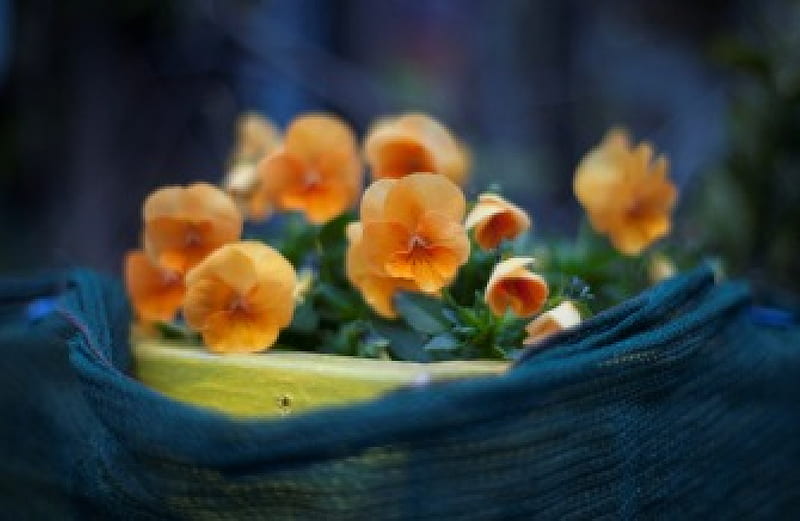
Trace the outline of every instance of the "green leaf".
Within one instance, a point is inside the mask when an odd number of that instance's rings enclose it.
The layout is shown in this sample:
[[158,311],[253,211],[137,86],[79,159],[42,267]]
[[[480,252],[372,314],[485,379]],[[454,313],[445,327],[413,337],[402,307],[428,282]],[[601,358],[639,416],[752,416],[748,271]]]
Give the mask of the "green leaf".
[[482,250],[473,242],[469,259],[466,264],[461,267],[456,278],[450,286],[449,291],[454,301],[463,306],[470,306],[475,302],[475,298],[476,293],[481,294],[487,283],[492,270],[498,259],[497,253],[493,252],[486,252]]
[[388,350],[390,343],[387,339],[373,334],[368,336],[369,337],[358,345],[357,355],[361,357],[370,358],[384,358],[388,357]]
[[500,346],[502,351],[508,353],[510,348],[522,348],[522,342],[526,335],[525,331],[525,327],[529,319],[512,318],[503,321],[499,326],[493,340],[493,346]]
[[480,319],[478,315],[474,310],[467,308],[460,308],[458,310],[461,321],[468,325],[468,327],[477,327],[481,325]]
[[382,319],[376,319],[372,321],[374,332],[388,341],[387,350],[392,359],[399,360],[421,362],[428,362],[432,361],[432,356],[423,348],[426,342],[428,337],[406,327],[402,323],[389,321]]
[[186,340],[188,339],[193,340],[197,338],[197,335],[187,328],[177,324],[169,322],[157,322],[153,325],[164,340]]
[[359,312],[360,304],[358,296],[348,289],[343,288],[327,283],[322,282],[317,284],[315,292],[317,297],[318,310],[319,314],[326,318],[333,320],[351,320],[357,318]]
[[457,314],[454,310],[447,307],[442,307],[442,313],[445,318],[453,324],[458,324],[459,322]]
[[365,324],[360,321],[354,321],[345,324],[339,329],[328,337],[324,343],[323,352],[349,356],[358,356],[358,348],[359,342],[365,331]]
[[448,333],[443,333],[433,337],[425,344],[423,348],[428,351],[437,352],[451,352],[459,349],[460,343],[456,337]]
[[581,300],[573,300],[572,303],[577,309],[581,316],[582,320],[587,320],[593,316],[593,312],[591,308],[585,301]]
[[318,234],[318,240],[320,245],[323,249],[328,248],[340,248],[346,244],[345,231],[347,225],[356,219],[351,212],[339,216],[320,227]]
[[729,38],[722,38],[714,42],[711,48],[711,55],[718,61],[739,70],[753,75],[766,82],[770,80],[772,73],[772,68],[767,55],[758,49],[749,46],[739,41]]
[[399,314],[410,327],[419,332],[435,335],[447,331],[450,325],[449,321],[443,313],[441,301],[432,297],[415,293],[403,293],[396,295],[394,301],[396,310]]
[[516,349],[506,346],[498,346],[493,346],[493,353],[496,355],[497,359],[506,360],[513,359],[514,354],[516,351]]
[[313,250],[317,231],[315,227],[307,223],[303,217],[299,215],[291,214],[286,216],[281,240],[277,242],[277,248],[281,253],[285,257],[295,266],[300,265],[308,254]]
[[290,329],[300,333],[307,333],[307,334],[315,332],[319,326],[319,317],[313,307],[311,299],[306,299],[303,303],[296,308],[293,317]]
[[453,332],[457,334],[462,335],[468,336],[473,335],[477,332],[476,328],[472,326],[457,326],[453,328]]

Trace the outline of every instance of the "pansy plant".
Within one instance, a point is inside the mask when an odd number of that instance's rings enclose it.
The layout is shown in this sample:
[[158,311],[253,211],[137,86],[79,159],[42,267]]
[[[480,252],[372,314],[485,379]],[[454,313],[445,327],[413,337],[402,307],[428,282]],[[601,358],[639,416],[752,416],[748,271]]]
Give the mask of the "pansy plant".
[[[643,253],[669,232],[678,191],[668,178],[667,161],[646,142],[634,146],[624,131],[614,130],[578,164],[572,186],[589,219],[576,240],[531,238],[532,218],[523,208],[495,191],[481,193],[475,201],[468,201],[462,188],[469,176],[470,153],[447,127],[425,114],[408,114],[380,119],[370,127],[360,149],[354,131],[340,117],[317,113],[298,116],[281,136],[269,120],[251,113],[239,120],[232,159],[221,189],[204,183],[158,189],[144,201],[142,246],[125,257],[125,282],[139,322],[160,325],[146,330],[198,339],[216,353],[251,353],[273,348],[313,351],[365,357],[423,361],[490,358],[512,359],[524,348],[536,348],[557,332],[576,327],[583,318],[644,288],[654,277],[654,265],[676,267],[666,252]],[[371,182],[363,189],[364,171],[369,170]]]

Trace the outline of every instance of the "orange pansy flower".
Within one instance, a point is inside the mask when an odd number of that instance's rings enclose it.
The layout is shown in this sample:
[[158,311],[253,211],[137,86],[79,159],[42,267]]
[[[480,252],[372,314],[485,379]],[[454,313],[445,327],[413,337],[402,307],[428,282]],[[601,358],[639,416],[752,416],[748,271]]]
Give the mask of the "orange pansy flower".
[[465,202],[463,194],[459,188],[444,176],[425,174],[413,174],[399,179],[385,179],[377,181],[365,191],[361,206],[361,216],[363,228],[361,244],[363,248],[365,261],[371,270],[381,275],[415,282],[422,292],[436,293],[454,278],[460,266],[465,263],[469,255],[469,242],[461,222],[465,211]]
[[571,301],[565,301],[554,308],[540,315],[530,322],[525,328],[527,336],[523,343],[525,345],[532,345],[540,342],[552,335],[558,332],[577,326],[581,321],[581,315],[579,311]]
[[240,209],[254,219],[263,221],[271,212],[271,206],[268,201],[256,200],[255,193],[259,183],[259,178],[256,167],[259,161],[270,153],[277,149],[280,143],[280,136],[276,126],[268,119],[256,113],[244,113],[237,118],[236,125],[236,136],[228,170],[222,184],[225,189],[234,199]]
[[348,224],[347,233],[349,245],[346,256],[346,272],[349,280],[361,293],[366,303],[378,314],[387,318],[393,318],[397,316],[393,302],[393,296],[399,291],[420,291],[414,281],[388,276],[374,270],[367,264],[362,243],[362,225],[358,222]]
[[312,114],[297,117],[287,129],[283,145],[277,150],[262,160],[258,166],[260,185],[250,208],[256,213],[260,206],[272,203],[281,209],[303,211],[311,223],[322,224],[334,218],[356,203],[362,184],[362,167],[358,154],[355,136],[351,128],[337,117],[320,114]]
[[232,156],[232,163],[236,163],[241,161],[256,162],[277,148],[280,143],[280,134],[274,123],[262,115],[252,112],[245,112],[238,117],[235,124],[235,139]]
[[467,217],[465,224],[466,229],[474,229],[474,236],[479,246],[485,250],[495,249],[504,240],[511,240],[530,228],[531,222],[529,217],[525,211],[495,194],[482,194],[477,202]]
[[146,199],[143,209],[145,251],[155,263],[166,269],[184,273],[221,245],[237,240],[242,232],[242,217],[232,199],[223,191],[206,183],[198,183],[185,187],[172,186],[157,190]]
[[183,311],[188,325],[202,334],[205,343],[214,352],[243,353],[260,351],[272,347],[281,329],[291,322],[295,306],[294,293],[297,282],[294,268],[280,253],[265,244],[255,241],[244,241],[226,245],[218,249],[186,275],[186,292]]
[[368,133],[364,146],[364,153],[374,179],[391,178],[399,178],[412,173],[436,173],[441,174],[462,185],[466,182],[470,161],[469,154],[465,146],[458,142],[446,127],[431,117],[421,114],[412,113],[396,117],[379,120]]
[[249,219],[256,221],[264,221],[274,213],[275,209],[274,198],[273,194],[269,192],[263,184],[259,169],[259,165],[256,165],[251,172],[255,175],[256,181],[252,190],[246,198],[243,207]]
[[546,281],[540,276],[527,270],[526,266],[533,262],[533,258],[513,257],[496,264],[486,288],[485,295],[485,300],[492,312],[498,316],[502,315],[510,308],[513,313],[520,317],[529,316],[539,311],[546,301],[549,291]]
[[242,213],[252,220],[262,221],[271,215],[273,209],[270,201],[262,201],[257,190],[259,183],[259,177],[257,171],[257,163],[242,161],[235,164],[229,169],[223,182],[224,189],[232,198]]
[[132,304],[137,315],[142,321],[160,321],[167,322],[173,320],[181,305],[185,290],[182,277],[179,273],[155,266],[144,252],[138,250],[129,252],[125,259],[124,272],[126,288]]
[[677,190],[667,176],[667,161],[662,155],[654,159],[652,146],[645,142],[633,147],[626,133],[620,130],[612,130],[606,136],[600,146],[590,151],[577,167],[573,185],[575,195],[586,211],[592,226],[598,232],[607,235],[616,249],[627,255],[637,255],[655,241],[669,233],[671,226],[671,212],[677,198]]

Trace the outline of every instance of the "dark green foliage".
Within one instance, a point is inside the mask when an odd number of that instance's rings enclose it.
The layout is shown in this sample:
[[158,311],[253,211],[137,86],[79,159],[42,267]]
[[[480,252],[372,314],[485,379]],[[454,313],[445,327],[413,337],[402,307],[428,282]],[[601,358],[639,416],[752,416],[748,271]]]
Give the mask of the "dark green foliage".
[[707,250],[724,258],[730,272],[749,272],[757,283],[766,281],[785,289],[797,291],[800,285],[796,272],[797,255],[800,250],[800,107],[800,36],[796,23],[800,16],[800,5],[788,2],[765,5],[761,15],[747,24],[751,32],[737,38],[728,37],[718,40],[712,49],[712,56],[730,71],[734,84],[731,94],[728,154],[725,160],[704,177],[698,190],[693,194],[691,207],[685,226],[688,237],[705,245]]
[[[351,214],[345,214],[322,226],[309,225],[300,215],[288,215],[274,236],[255,237],[275,245],[299,269],[300,277],[311,276],[311,283],[297,305],[292,323],[279,336],[277,348],[319,352],[341,355],[423,362],[480,359],[514,359],[523,346],[526,325],[533,317],[495,316],[484,302],[484,292],[493,269],[501,260],[514,256],[535,256],[533,271],[541,274],[549,283],[551,292],[543,310],[551,309],[566,300],[573,301],[584,317],[611,306],[649,286],[646,258],[624,258],[585,224],[575,241],[560,240],[527,242],[523,239],[502,243],[497,251],[483,251],[473,242],[469,259],[460,269],[455,279],[438,297],[416,293],[399,293],[393,298],[398,319],[390,320],[376,316],[345,276],[345,263],[347,247],[346,226],[356,218]],[[174,335],[174,331],[165,331],[166,335]]]
[[165,322],[156,322],[154,326],[161,337],[167,340],[172,340],[184,342],[200,342],[200,336],[187,328],[182,324]]
[[[405,342],[404,352],[414,352],[419,354],[420,358],[436,360],[506,359],[512,358],[514,352],[522,347],[523,329],[527,321],[515,318],[509,315],[495,317],[483,301],[481,292],[475,292],[471,306],[462,306],[446,291],[442,299],[419,294],[405,293],[396,296],[395,305],[404,329],[414,330],[415,334],[407,337],[395,339]],[[452,287],[459,288],[459,278]]]

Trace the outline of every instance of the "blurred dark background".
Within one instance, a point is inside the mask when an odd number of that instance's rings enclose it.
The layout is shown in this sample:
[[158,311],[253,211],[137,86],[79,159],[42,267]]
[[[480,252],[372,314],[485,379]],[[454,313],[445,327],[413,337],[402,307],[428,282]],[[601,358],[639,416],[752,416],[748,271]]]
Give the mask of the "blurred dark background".
[[318,108],[342,114],[362,133],[374,116],[410,110],[428,111],[450,126],[471,145],[477,162],[471,190],[495,181],[532,211],[539,234],[575,233],[581,214],[571,194],[571,176],[578,159],[613,125],[627,125],[636,137],[650,139],[671,158],[672,174],[682,191],[675,232],[681,244],[724,259],[729,270],[770,285],[796,291],[800,227],[800,10],[795,2],[698,2],[686,0],[530,1],[435,0],[420,2],[396,0],[286,1],[47,0],[0,0],[0,271],[83,265],[118,273],[123,252],[138,243],[140,201],[158,185],[221,179],[237,113],[257,109],[284,125],[298,112]]

